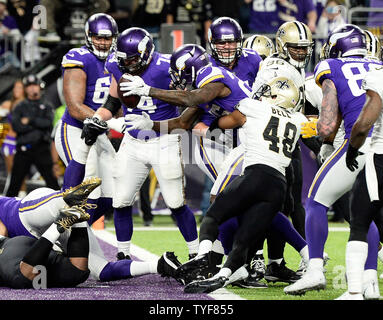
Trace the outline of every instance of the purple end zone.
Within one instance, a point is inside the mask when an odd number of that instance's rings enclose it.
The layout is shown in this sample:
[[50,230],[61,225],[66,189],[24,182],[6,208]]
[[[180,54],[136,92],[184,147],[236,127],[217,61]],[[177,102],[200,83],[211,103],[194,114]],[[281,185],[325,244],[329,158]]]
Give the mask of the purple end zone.
[[[101,282],[90,279],[75,288],[57,288],[36,290],[32,289],[13,289],[0,287],[0,300],[214,300],[205,294],[187,294],[183,293],[183,286],[173,279],[168,278],[164,278],[156,274],[152,274],[123,280],[107,282]],[[99,240],[101,246],[107,259],[114,262],[117,251],[116,248],[101,240]],[[138,259],[134,256],[133,259]]]

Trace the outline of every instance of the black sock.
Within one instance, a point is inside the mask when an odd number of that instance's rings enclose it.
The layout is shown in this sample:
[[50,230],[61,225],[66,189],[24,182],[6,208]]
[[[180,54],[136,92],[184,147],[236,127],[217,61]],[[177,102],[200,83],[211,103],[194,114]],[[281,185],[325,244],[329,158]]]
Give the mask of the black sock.
[[45,265],[48,257],[53,245],[50,241],[43,237],[36,241],[28,252],[24,257],[22,261],[32,266],[43,265]]
[[72,228],[71,230],[71,234],[68,240],[67,251],[67,253],[68,257],[85,257],[87,258],[89,254],[89,245],[88,232],[86,227],[82,227],[78,228]]

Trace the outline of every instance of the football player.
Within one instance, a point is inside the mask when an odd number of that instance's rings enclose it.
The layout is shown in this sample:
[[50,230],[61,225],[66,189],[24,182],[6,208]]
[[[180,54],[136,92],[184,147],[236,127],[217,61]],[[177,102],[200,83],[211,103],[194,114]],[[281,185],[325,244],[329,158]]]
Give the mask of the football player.
[[[133,231],[132,208],[136,195],[149,174],[151,168],[153,168],[159,183],[165,203],[169,207],[188,246],[189,255],[195,254],[198,249],[198,239],[197,228],[194,214],[185,203],[184,177],[183,162],[181,151],[181,135],[161,135],[153,131],[143,131],[135,130],[125,134],[120,148],[115,157],[116,164],[114,175],[114,195],[113,199],[114,217],[119,252],[128,257],[130,252],[130,243]],[[169,55],[161,54],[155,51],[153,40],[149,33],[141,28],[129,28],[118,36],[116,52],[109,57],[105,67],[112,76],[108,99],[84,125],[83,133],[86,143],[92,144],[102,136],[96,131],[88,130],[102,122],[105,128],[104,120],[108,120],[121,109],[121,103],[118,97],[117,87],[118,83],[125,73],[139,75],[151,85],[164,89],[169,89],[170,82],[169,67]],[[164,120],[179,116],[177,107],[149,96],[143,96],[135,109],[128,105],[123,105],[124,114],[141,114],[146,111],[152,120]]]
[[[96,176],[85,180],[80,184],[65,190],[58,191],[48,188],[39,188],[34,190],[21,200],[13,197],[0,197],[0,236],[12,238],[23,236],[32,239],[48,238],[55,245],[54,250],[73,254],[73,244],[69,240],[72,233],[78,234],[82,228],[85,232],[88,250],[85,254],[90,273],[95,279],[102,281],[109,281],[123,279],[150,273],[158,273],[162,275],[175,277],[174,272],[177,266],[177,260],[173,253],[165,252],[158,261],[134,261],[126,259],[110,262],[106,259],[92,230],[86,221],[91,217],[84,210],[85,204],[90,193],[102,183]],[[83,249],[77,244],[78,248],[77,253]],[[55,223],[57,227],[50,227]]]
[[243,143],[245,149],[244,170],[243,175],[239,176],[219,194],[211,206],[202,222],[200,230],[200,245],[198,254],[196,258],[182,265],[177,269],[180,274],[189,272],[196,268],[204,268],[207,263],[207,256],[218,233],[218,227],[223,221],[240,214],[242,222],[236,234],[232,250],[220,271],[210,279],[193,281],[184,287],[184,293],[208,293],[227,285],[230,276],[236,272],[246,261],[249,246],[261,238],[270,227],[274,218],[282,208],[287,188],[285,175],[286,169],[292,158],[292,153],[300,135],[300,123],[306,119],[304,115],[296,111],[299,107],[299,90],[291,80],[283,77],[278,77],[272,79],[261,88],[261,92],[256,95],[259,101],[249,98],[243,99],[231,114],[221,117],[218,121],[217,126],[223,128],[233,128],[241,126],[246,139]]
[[110,74],[106,73],[104,68],[106,59],[114,49],[118,33],[117,24],[111,16],[101,13],[90,16],[85,26],[85,45],[79,48],[72,49],[62,58],[63,86],[63,93],[66,105],[66,109],[58,125],[55,136],[55,144],[58,154],[66,166],[64,184],[63,189],[80,184],[84,177],[98,176],[102,178],[103,183],[88,200],[90,204],[98,204],[91,209],[87,209],[91,216],[90,223],[94,222],[108,209],[112,208],[113,185],[112,181],[111,166],[115,152],[113,147],[105,134],[100,137],[96,146],[91,148],[85,144],[81,137],[84,120],[92,115],[103,103],[107,97],[111,78]]
[[[153,121],[146,116],[129,115],[124,118],[127,123],[127,130],[137,130],[135,129],[147,130],[152,129],[158,132],[171,132],[176,128],[190,129],[193,119],[193,115],[198,112],[198,108],[204,109],[207,103],[222,106],[221,114],[230,113],[235,110],[233,108],[241,99],[248,97],[244,95],[251,93],[248,89],[244,92],[242,88],[248,86],[243,81],[225,69],[212,66],[208,59],[206,50],[199,46],[195,45],[184,45],[176,50],[171,57],[171,73],[175,83],[179,83],[188,84],[198,88],[191,91],[163,90],[147,86],[141,78],[131,77],[132,82],[127,82],[124,86],[128,94],[148,94],[157,96],[170,101],[175,104],[179,104],[187,106],[200,103],[199,107],[191,107],[185,110],[183,114],[179,117],[165,121]],[[280,214],[278,214],[273,224],[274,227],[284,234],[287,240],[304,256],[304,251],[301,250],[307,245],[302,237],[291,226],[287,218]],[[215,132],[218,116],[206,131],[211,132]],[[216,96],[213,100],[209,102],[208,98]],[[243,155],[237,160],[242,162]],[[294,232],[286,232],[286,228],[288,230]]]
[[[382,193],[383,151],[382,111],[383,93],[381,82],[383,75],[383,66],[379,69],[368,72],[363,82],[362,87],[366,92],[367,100],[358,118],[355,122],[352,128],[346,155],[346,165],[352,173],[359,165],[357,158],[359,154],[359,150],[366,141],[373,125],[375,124],[375,128],[371,137],[371,148],[366,157],[366,163],[364,168],[358,175],[355,183],[353,187],[353,197],[351,207],[351,212],[350,235],[346,248],[346,271],[348,290],[336,300],[363,300],[363,284],[364,268],[368,253],[367,234],[372,221],[375,221],[377,226],[381,226]],[[380,295],[378,290],[375,297],[378,299]]]
[[[337,28],[328,36],[326,48],[326,60],[320,62],[315,69],[315,79],[318,85],[322,87],[323,97],[320,116],[315,129],[321,137],[326,138],[336,133],[342,120],[344,121],[345,133],[345,138],[342,144],[322,165],[316,175],[310,187],[306,207],[306,239],[309,249],[310,261],[306,272],[299,281],[283,289],[286,294],[302,294],[310,290],[325,289],[326,281],[323,270],[323,251],[328,232],[327,210],[336,200],[351,189],[356,177],[363,167],[365,162],[365,153],[369,148],[370,141],[369,137],[360,150],[364,153],[358,156],[359,168],[352,172],[345,166],[346,151],[352,127],[362,109],[365,99],[365,92],[361,87],[361,82],[368,71],[381,66],[380,62],[366,58],[366,38],[364,32],[357,26],[348,24]],[[375,224],[371,224],[369,234],[369,257],[365,265],[364,294],[366,298],[374,298],[377,291],[377,255],[379,235]]]

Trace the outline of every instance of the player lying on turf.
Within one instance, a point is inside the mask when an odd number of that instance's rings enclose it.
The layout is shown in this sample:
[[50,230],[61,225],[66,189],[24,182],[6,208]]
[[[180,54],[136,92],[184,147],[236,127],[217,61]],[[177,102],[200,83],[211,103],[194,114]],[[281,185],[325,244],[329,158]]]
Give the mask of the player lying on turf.
[[[0,197],[0,235],[11,238],[21,236],[37,239],[41,238],[54,222],[60,219],[60,211],[69,213],[74,212],[66,207],[74,208],[88,217],[90,216],[84,212],[88,195],[100,185],[102,181],[98,178],[94,177],[84,181],[79,185],[64,191],[57,191],[47,188],[40,188],[35,190],[30,193],[22,200],[16,198],[4,197]],[[170,276],[172,271],[176,268],[172,260],[175,260],[174,254],[166,252],[158,261],[148,262],[125,260],[110,262],[106,260],[97,240],[87,222],[84,225],[88,229],[87,235],[89,251],[89,260],[87,264],[93,277],[102,281],[118,280],[150,273],[159,273],[164,276]],[[58,246],[54,248],[68,254],[71,232],[68,230],[63,230],[58,239]],[[72,220],[68,218],[63,221],[70,224]]]

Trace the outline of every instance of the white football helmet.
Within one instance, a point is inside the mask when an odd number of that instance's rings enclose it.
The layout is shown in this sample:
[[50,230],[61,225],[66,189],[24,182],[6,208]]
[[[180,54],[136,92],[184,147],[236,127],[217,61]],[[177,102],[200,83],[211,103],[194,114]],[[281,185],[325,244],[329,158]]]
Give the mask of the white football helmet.
[[370,31],[366,30],[364,30],[366,37],[367,54],[366,57],[376,60],[381,60],[382,52],[381,44],[379,38]]
[[293,81],[285,77],[277,77],[272,79],[263,85],[261,87],[258,91],[262,91],[257,95],[261,97],[261,101],[267,101],[271,104],[273,104],[292,111],[294,112],[298,110],[299,108],[300,93]]
[[275,52],[275,48],[274,44],[271,39],[263,35],[260,35],[256,34],[249,37],[244,41],[243,48],[253,49],[254,50],[260,55],[263,60],[267,57],[271,55]]

